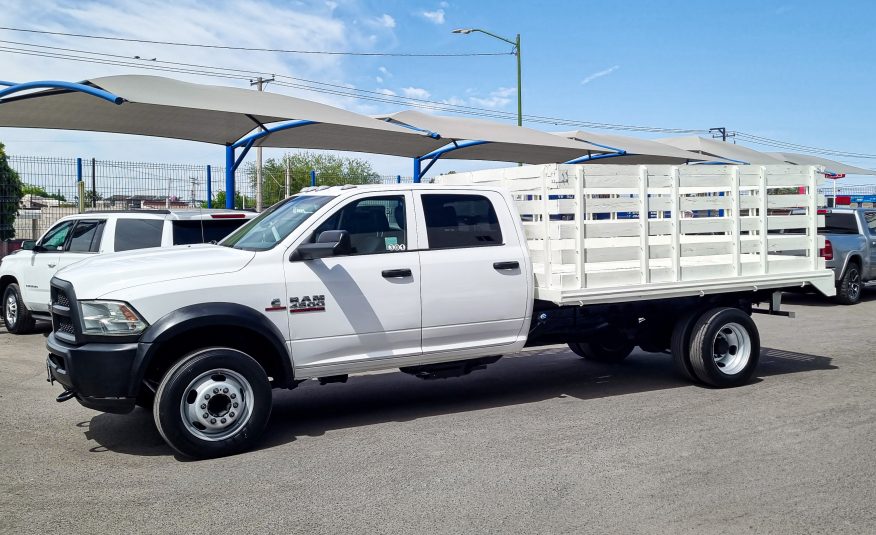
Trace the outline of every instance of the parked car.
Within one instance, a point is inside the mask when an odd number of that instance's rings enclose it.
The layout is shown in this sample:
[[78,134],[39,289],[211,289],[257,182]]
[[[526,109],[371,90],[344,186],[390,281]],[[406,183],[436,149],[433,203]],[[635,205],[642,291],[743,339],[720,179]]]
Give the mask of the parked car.
[[224,210],[190,210],[93,211],[66,217],[59,220],[36,242],[23,241],[23,249],[0,260],[0,294],[2,298],[3,320],[8,331],[17,334],[31,332],[37,319],[50,319],[49,302],[50,279],[62,268],[94,255],[128,250],[191,244],[218,241],[257,214],[250,212]]
[[[465,376],[527,346],[567,343],[574,352],[591,361],[616,364],[638,346],[657,353],[671,348],[679,372],[694,381],[720,388],[746,384],[756,368],[760,352],[758,329],[751,317],[753,303],[770,303],[767,313],[778,313],[782,289],[811,285],[832,296],[834,278],[814,249],[808,257],[737,255],[735,272],[726,247],[734,235],[702,235],[717,228],[740,228],[739,210],[669,226],[672,220],[587,220],[587,226],[553,217],[577,210],[578,199],[550,199],[549,193],[584,192],[584,175],[571,166],[553,165],[446,175],[439,184],[352,186],[307,189],[274,206],[215,245],[132,252],[87,260],[56,275],[51,286],[53,331],[47,339],[49,379],[64,386],[58,401],[74,399],[88,408],[125,414],[138,405],[151,408],[159,434],[178,452],[193,457],[212,457],[243,451],[257,441],[272,413],[272,388],[293,388],[308,378],[323,384],[345,382],[351,373],[393,368],[425,380]],[[612,173],[587,177],[586,188],[648,187],[638,166],[618,166]],[[634,200],[588,199],[589,213],[634,209],[634,203],[669,206],[669,199],[644,195]],[[817,215],[769,217],[764,211],[746,224],[812,227]],[[674,176],[650,175],[653,188],[699,180],[698,169],[680,169]],[[779,166],[760,180],[809,180],[809,170],[787,177],[787,166]],[[687,197],[684,209],[714,206],[718,197]],[[639,256],[642,242],[663,259]],[[731,166],[722,171],[725,185],[737,176]],[[792,245],[802,240],[795,235],[773,240]],[[523,223],[521,214],[542,214],[538,221]],[[780,196],[763,202],[788,202]],[[721,169],[713,168],[713,185]]]
[[868,282],[876,281],[876,209],[868,208],[832,208],[824,210],[825,226],[818,230],[826,239],[822,255],[825,259],[827,267],[833,269],[835,273],[837,292],[835,300],[843,304],[856,304],[861,300],[864,287]]

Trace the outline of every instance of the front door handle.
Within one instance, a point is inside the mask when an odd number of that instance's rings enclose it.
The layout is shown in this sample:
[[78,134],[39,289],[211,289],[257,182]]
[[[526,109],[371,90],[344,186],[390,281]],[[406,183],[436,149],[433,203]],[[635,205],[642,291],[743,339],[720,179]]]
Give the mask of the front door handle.
[[383,270],[381,275],[385,278],[401,278],[412,277],[412,271],[409,269],[393,269],[389,270]]
[[50,268],[54,268],[57,264],[48,264],[49,269]]
[[508,270],[519,269],[519,261],[506,261],[504,262],[497,262],[493,263],[493,268],[497,270]]

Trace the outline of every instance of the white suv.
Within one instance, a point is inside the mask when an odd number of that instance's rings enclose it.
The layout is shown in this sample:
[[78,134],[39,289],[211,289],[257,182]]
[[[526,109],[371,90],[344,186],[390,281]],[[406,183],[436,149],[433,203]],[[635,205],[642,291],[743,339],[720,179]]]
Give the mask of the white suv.
[[22,334],[33,330],[36,319],[50,319],[49,298],[50,280],[60,269],[93,255],[138,249],[219,241],[256,214],[252,212],[192,209],[187,210],[94,211],[65,217],[57,221],[37,242],[25,243],[24,249],[0,259],[0,294],[2,298],[3,319],[8,332]]

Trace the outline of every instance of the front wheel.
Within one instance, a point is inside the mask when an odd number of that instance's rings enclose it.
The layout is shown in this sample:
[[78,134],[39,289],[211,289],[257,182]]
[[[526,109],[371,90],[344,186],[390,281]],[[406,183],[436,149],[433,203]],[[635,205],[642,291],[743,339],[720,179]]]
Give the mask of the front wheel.
[[213,348],[195,351],[176,363],[164,376],[155,394],[153,414],[158,431],[168,444],[182,455],[198,458],[213,458],[237,453],[251,448],[259,438],[267,424],[272,406],[271,386],[264,370],[252,357],[238,350],[227,348]]
[[753,374],[759,360],[760,348],[759,334],[756,326],[748,314],[736,308],[715,308],[704,313],[692,328],[689,357],[691,366],[696,375],[703,383],[716,387],[731,387],[745,384]]
[[21,295],[20,290],[17,284],[13,283],[8,285],[3,293],[3,321],[8,331],[13,334],[26,334],[32,332],[35,326],[35,321],[30,312],[25,305]]

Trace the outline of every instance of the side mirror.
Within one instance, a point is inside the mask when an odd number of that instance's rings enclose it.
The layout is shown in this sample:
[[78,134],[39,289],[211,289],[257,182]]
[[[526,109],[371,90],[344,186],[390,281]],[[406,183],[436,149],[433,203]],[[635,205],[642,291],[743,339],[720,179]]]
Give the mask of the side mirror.
[[334,256],[347,255],[352,253],[352,247],[349,232],[345,230],[323,231],[318,237],[315,243],[305,243],[299,246],[290,256],[290,261],[303,260],[309,260]]
[[34,240],[27,240],[23,241],[20,248],[23,250],[34,250],[36,245],[36,241]]

